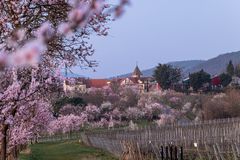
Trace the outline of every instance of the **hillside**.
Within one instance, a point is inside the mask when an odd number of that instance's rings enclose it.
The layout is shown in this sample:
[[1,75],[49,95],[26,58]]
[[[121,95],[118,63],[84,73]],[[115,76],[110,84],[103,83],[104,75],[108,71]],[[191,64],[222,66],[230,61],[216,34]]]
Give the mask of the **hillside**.
[[[185,72],[193,67],[198,65],[206,61],[200,60],[190,60],[188,61],[181,61],[169,62],[168,64],[172,65],[173,66],[181,69],[184,74]],[[149,77],[153,75],[155,68],[155,67],[152,68],[144,70],[142,70],[143,76]],[[124,74],[116,77],[122,78],[131,76],[132,73],[128,73],[126,74]]]
[[[221,74],[219,73],[225,72],[227,64],[228,64],[230,60],[232,60],[234,65],[240,64],[240,51],[236,52],[235,52],[223,54],[205,61],[203,60],[195,60],[183,61],[169,62],[168,64],[172,65],[172,66],[180,68],[182,70],[182,74],[184,78],[185,77],[190,73],[194,73],[193,72],[199,71],[202,69],[211,74],[212,75]],[[151,69],[142,70],[143,76],[152,76],[155,68],[149,68]],[[119,77],[127,77],[131,75],[131,73],[127,73],[129,74],[126,74],[118,76]]]
[[209,74],[214,75],[219,74],[223,72],[225,72],[227,64],[228,64],[231,59],[234,65],[240,64],[240,51],[237,52],[234,52],[220,55],[214,58],[208,60],[203,63],[200,64],[189,69],[185,72],[185,74],[192,73],[198,71],[202,69],[209,73]]

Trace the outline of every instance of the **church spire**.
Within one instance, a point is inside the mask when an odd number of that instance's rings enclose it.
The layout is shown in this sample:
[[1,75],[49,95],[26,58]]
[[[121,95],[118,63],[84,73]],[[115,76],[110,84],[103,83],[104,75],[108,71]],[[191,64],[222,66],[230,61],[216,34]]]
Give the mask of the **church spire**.
[[136,64],[136,66],[132,74],[132,77],[137,78],[139,78],[143,75],[138,66],[138,64]]

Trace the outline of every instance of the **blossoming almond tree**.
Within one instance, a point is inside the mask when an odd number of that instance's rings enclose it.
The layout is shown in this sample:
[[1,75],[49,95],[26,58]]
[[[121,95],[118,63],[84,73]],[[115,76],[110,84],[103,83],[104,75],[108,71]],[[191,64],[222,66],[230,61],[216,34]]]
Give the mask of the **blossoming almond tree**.
[[50,123],[48,127],[48,131],[50,134],[63,133],[70,133],[74,131],[79,131],[81,127],[83,127],[86,122],[87,124],[87,116],[84,114],[82,114],[79,116],[71,114],[70,115],[62,116],[59,117],[59,118],[52,121]]
[[[47,74],[46,70],[28,69],[25,68],[16,70],[10,69],[5,69],[5,77],[1,77],[0,84],[0,124],[1,146],[1,153],[2,159],[7,158],[7,155],[11,155],[17,146],[27,142],[30,139],[38,136],[40,130],[44,128],[44,125],[48,123],[50,115],[51,115],[47,97],[50,95],[54,88],[56,88],[55,83],[51,83],[55,81],[55,80]],[[22,139],[20,140],[20,136]]]
[[47,127],[49,123],[53,118],[52,114],[49,111],[50,106],[49,103],[45,102],[41,100],[42,101],[37,100],[39,101],[32,101],[31,103],[23,105],[20,108],[19,106],[19,110],[16,114],[10,125],[9,133],[8,138],[8,152],[12,154],[10,155],[14,158],[17,159],[19,153],[21,148],[18,148],[21,146],[26,144],[30,141],[35,141],[40,135],[42,133],[47,130]]
[[[125,0],[119,0],[119,5],[111,7],[102,0],[6,0],[0,0],[0,78],[0,108],[1,116],[0,120],[1,146],[1,160],[7,160],[7,154],[12,153],[12,149],[19,144],[15,142],[25,142],[33,135],[39,133],[39,128],[32,127],[42,121],[32,119],[44,116],[43,112],[34,112],[34,106],[42,107],[39,102],[45,101],[50,90],[48,83],[52,83],[51,77],[56,68],[63,66],[70,67],[75,65],[88,66],[94,66],[95,62],[88,59],[94,52],[92,45],[88,41],[90,34],[94,33],[105,36],[107,33],[108,28],[105,24],[110,20],[110,13],[114,12],[116,16],[121,15],[124,6],[128,2]],[[26,113],[29,117],[25,120],[19,118]],[[48,120],[45,119],[39,126],[43,125]],[[18,137],[15,133],[19,133]]]

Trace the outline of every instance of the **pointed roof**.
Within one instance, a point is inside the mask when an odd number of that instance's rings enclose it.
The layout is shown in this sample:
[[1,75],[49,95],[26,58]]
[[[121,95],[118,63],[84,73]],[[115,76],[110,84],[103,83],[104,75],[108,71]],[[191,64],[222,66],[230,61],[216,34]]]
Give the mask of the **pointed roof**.
[[136,66],[133,73],[132,72],[132,77],[141,77],[143,75],[138,66],[137,64]]

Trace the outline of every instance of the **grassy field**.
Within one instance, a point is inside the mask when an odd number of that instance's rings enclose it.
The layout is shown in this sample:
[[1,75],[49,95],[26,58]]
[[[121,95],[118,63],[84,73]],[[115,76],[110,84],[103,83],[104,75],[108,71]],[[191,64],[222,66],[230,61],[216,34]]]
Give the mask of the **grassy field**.
[[30,150],[25,152],[21,153],[20,158],[20,160],[118,160],[108,153],[101,151],[97,149],[85,146],[75,141],[70,141],[72,142],[67,142],[49,143],[45,143],[35,144],[30,146]]

